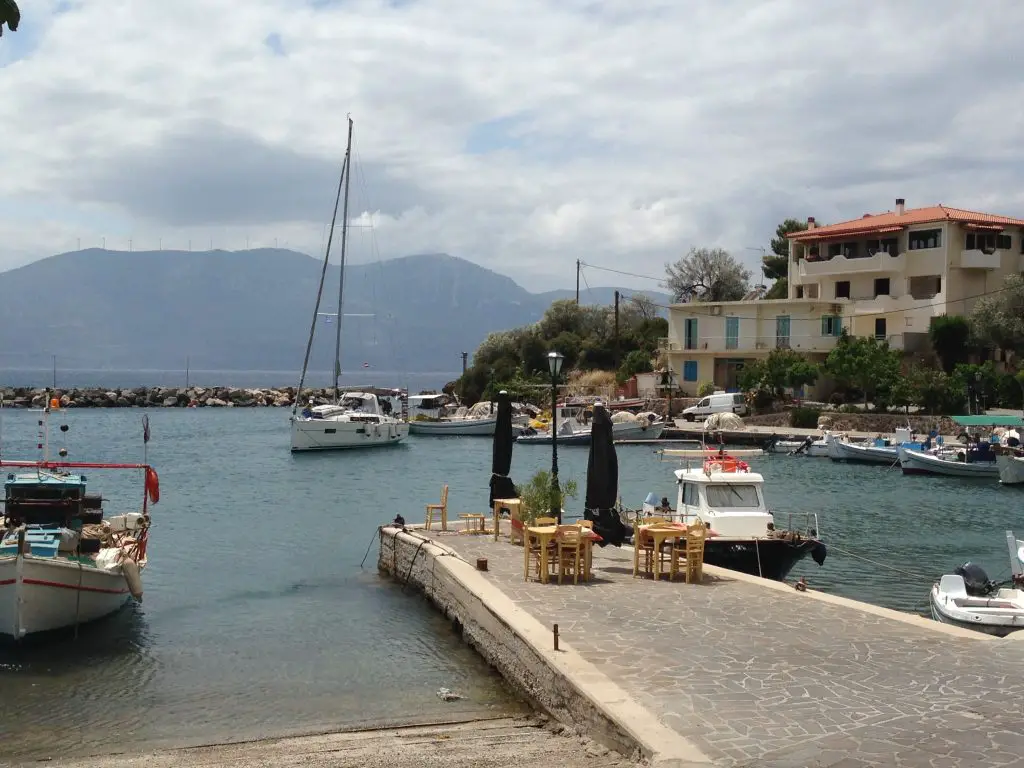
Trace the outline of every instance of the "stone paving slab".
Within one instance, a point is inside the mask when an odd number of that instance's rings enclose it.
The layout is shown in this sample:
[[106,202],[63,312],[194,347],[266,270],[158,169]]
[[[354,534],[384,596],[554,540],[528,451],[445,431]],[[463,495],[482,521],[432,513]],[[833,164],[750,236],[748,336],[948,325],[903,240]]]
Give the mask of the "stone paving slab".
[[632,578],[632,551],[594,548],[594,580],[587,584],[542,584],[523,580],[522,548],[488,536],[430,534],[471,562],[488,557],[488,578],[546,627],[558,623],[561,637],[642,704],[721,765],[774,768],[906,766],[916,768],[1024,766],[1024,643],[956,636],[802,594],[706,573],[703,585]]

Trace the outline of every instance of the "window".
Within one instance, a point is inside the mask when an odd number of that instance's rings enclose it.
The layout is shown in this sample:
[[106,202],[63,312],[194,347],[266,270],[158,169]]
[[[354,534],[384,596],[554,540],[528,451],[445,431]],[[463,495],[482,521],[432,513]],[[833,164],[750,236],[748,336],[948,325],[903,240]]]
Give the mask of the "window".
[[890,296],[890,278],[876,278],[874,281],[874,296],[877,297],[881,295]]
[[908,291],[914,299],[929,299],[933,298],[942,291],[942,280],[941,276],[935,275],[929,276],[920,276],[908,278]]
[[746,404],[745,395],[741,394],[734,394],[733,399],[734,405],[739,405],[741,406]]
[[776,348],[790,348],[790,317],[786,315],[776,317]]
[[933,229],[929,230],[913,231],[908,234],[908,250],[916,250],[936,248],[941,247],[941,229]]
[[684,349],[697,349],[697,318],[690,318],[685,320],[684,343]]
[[709,397],[701,399],[697,404],[696,408],[705,408],[710,407],[711,401]]
[[998,249],[1003,249],[1007,250],[1011,249],[1012,245],[1012,240],[1010,235],[1004,234],[999,234],[996,239],[996,245]]
[[828,255],[829,259],[834,258],[838,256],[842,256],[846,258],[859,258],[859,243],[855,242],[846,242],[844,243],[832,243],[828,244]]
[[695,507],[699,506],[699,498],[696,485],[692,483],[685,483],[683,487],[683,492],[682,496],[684,505],[687,506]]
[[828,258],[830,259],[841,255],[842,249],[842,243],[829,243],[828,246]]
[[837,337],[841,335],[842,327],[841,317],[832,315],[824,315],[821,319],[821,336],[832,336]]
[[734,484],[714,485],[708,484],[706,488],[707,505],[712,508],[758,508],[761,506],[756,484]]
[[866,248],[868,255],[874,255],[878,253],[885,253],[894,256],[898,255],[898,247],[896,238],[884,238],[882,239],[868,240],[866,244]]
[[796,286],[795,298],[800,299],[804,298],[804,290],[803,286]]
[[880,340],[885,340],[887,333],[885,317],[875,318],[875,337]]
[[694,382],[698,380],[698,363],[694,360],[689,360],[683,362],[683,380],[687,382]]
[[1007,235],[988,232],[989,233],[967,233],[965,240],[965,250],[980,250],[988,252],[992,252],[998,248],[1003,249],[1010,249],[1012,244],[1011,237]]
[[850,298],[850,281],[836,281],[835,286],[835,298]]
[[739,317],[726,317],[726,336],[725,343],[726,349],[738,349],[739,324]]

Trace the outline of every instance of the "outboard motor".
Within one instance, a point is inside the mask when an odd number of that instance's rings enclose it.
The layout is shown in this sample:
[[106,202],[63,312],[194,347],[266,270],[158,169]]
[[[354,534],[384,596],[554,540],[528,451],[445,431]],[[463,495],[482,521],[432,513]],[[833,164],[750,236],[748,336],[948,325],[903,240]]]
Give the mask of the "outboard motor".
[[996,583],[990,580],[986,572],[979,566],[970,562],[967,562],[953,570],[955,574],[959,575],[963,578],[968,595],[978,597],[982,597],[991,593],[997,587]]

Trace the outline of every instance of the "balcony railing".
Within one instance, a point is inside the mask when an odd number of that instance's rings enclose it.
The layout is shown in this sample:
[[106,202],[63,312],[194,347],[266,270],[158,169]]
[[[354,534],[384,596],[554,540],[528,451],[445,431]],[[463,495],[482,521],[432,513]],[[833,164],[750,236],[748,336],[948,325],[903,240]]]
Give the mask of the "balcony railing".
[[906,255],[902,253],[894,256],[883,251],[875,254],[861,257],[847,257],[843,256],[808,258],[799,261],[799,273],[801,277],[848,274],[852,273],[902,271],[906,262]]

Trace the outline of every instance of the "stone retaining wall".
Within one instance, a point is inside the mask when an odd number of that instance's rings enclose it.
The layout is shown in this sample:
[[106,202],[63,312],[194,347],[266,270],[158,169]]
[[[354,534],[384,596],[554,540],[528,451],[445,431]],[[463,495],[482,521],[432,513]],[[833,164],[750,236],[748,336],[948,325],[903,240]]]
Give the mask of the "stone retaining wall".
[[[512,687],[534,705],[564,725],[621,754],[649,757],[641,745],[577,688],[573,681],[550,663],[539,646],[540,637],[528,637],[523,628],[501,617],[522,617],[524,622],[537,623],[499,590],[477,574],[475,567],[462,560],[458,554],[415,533],[384,527],[380,531],[379,569],[424,594],[452,623],[453,629],[490,664],[498,670]],[[548,629],[547,648],[553,648],[553,636]],[[486,600],[481,593],[486,589]]]
[[[81,388],[52,390],[41,388],[1,388],[0,393],[5,407],[44,407],[51,396],[59,397],[62,408],[105,407],[186,407],[193,405],[200,407],[289,407],[294,403],[295,387],[279,388],[175,387],[138,387],[134,388]],[[331,393],[326,389],[303,389],[303,398],[310,395],[316,403],[330,402]]]

